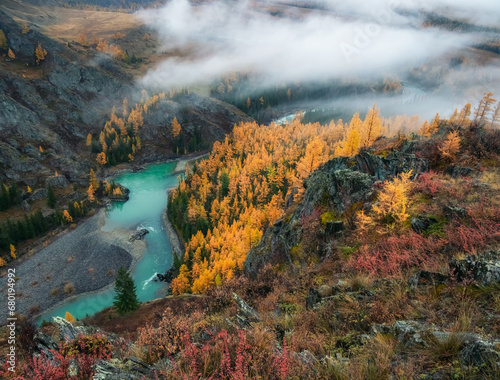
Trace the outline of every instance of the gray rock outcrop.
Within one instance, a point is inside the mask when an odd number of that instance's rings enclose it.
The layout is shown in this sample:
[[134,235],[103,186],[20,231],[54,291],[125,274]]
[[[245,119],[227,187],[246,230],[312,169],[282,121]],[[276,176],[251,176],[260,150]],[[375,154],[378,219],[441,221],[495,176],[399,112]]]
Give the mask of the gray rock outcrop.
[[460,259],[456,258],[452,258],[450,262],[450,269],[452,273],[458,281],[462,281],[466,279],[473,280],[478,284],[483,286],[495,284],[500,282],[500,250],[498,251],[492,251],[477,255],[470,255]]

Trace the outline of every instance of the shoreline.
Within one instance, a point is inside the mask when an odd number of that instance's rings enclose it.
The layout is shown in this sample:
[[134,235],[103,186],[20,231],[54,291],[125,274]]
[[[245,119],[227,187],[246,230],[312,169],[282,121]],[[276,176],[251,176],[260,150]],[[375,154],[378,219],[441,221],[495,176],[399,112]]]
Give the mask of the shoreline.
[[166,189],[167,205],[162,213],[162,219],[166,234],[170,242],[172,250],[172,254],[176,256],[178,260],[182,260],[183,253],[185,249],[183,239],[179,235],[177,231],[170,220],[168,216],[168,198],[172,188],[168,188],[170,189]]
[[184,158],[179,159],[176,166],[173,171],[172,174],[177,174],[184,173],[187,165],[188,164],[193,161],[196,161],[204,157],[206,157],[211,153],[207,152],[196,156]]

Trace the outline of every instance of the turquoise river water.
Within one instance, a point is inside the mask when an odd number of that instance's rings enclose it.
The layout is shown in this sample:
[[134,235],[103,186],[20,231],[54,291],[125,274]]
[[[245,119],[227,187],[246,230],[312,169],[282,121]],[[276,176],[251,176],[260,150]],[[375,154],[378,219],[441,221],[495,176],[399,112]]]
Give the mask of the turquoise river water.
[[[130,229],[145,228],[150,231],[145,237],[147,247],[143,256],[138,262],[131,274],[137,288],[137,296],[141,302],[152,300],[161,296],[160,291],[165,288],[165,283],[152,281],[157,273],[163,273],[171,267],[173,258],[170,243],[162,222],[162,214],[167,204],[166,189],[176,186],[178,182],[177,175],[172,174],[177,162],[150,165],[143,171],[135,173],[128,172],[115,178],[115,182],[119,182],[130,190],[130,199],[126,202],[113,202],[106,215],[106,222],[101,230],[110,231],[116,228]],[[98,312],[112,305],[115,293],[113,288],[101,292],[80,296],[71,301],[64,303],[40,316],[38,321],[50,321],[55,316],[64,316],[68,310],[75,318],[81,318]]]

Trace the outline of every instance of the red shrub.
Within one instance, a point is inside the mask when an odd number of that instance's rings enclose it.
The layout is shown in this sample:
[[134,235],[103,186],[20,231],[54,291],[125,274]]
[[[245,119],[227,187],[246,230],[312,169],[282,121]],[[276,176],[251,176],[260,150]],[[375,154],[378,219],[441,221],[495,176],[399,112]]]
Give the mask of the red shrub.
[[296,372],[299,367],[297,361],[284,340],[282,351],[275,352],[271,346],[266,349],[260,348],[252,342],[251,335],[240,329],[237,334],[231,334],[222,329],[218,334],[214,335],[202,345],[193,343],[188,333],[184,334],[182,343],[183,347],[174,365],[173,371],[161,374],[169,379],[222,379],[241,380],[249,378],[264,378],[274,380],[284,380],[294,371]]
[[468,218],[454,220],[450,225],[445,228],[446,237],[449,243],[454,249],[468,253],[475,253],[486,248],[494,242],[500,241],[500,208],[489,204],[485,198],[468,210]]
[[374,274],[391,275],[395,275],[399,274],[403,271],[417,265],[428,264],[432,264],[433,257],[437,254],[444,245],[445,240],[434,237],[430,237],[426,238],[412,231],[407,231],[402,234],[389,236],[372,246],[365,245],[359,248],[359,252],[350,259],[349,264],[351,267],[365,271]]
[[433,197],[441,190],[443,186],[441,180],[435,172],[431,171],[429,172],[420,174],[417,180],[414,185],[414,190],[418,192],[422,193],[427,196]]
[[52,361],[43,353],[38,357],[31,358],[23,370],[23,375],[27,378],[34,380],[65,380],[70,378],[68,374],[69,364],[69,360],[65,358],[62,354],[52,349],[51,352],[54,357]]

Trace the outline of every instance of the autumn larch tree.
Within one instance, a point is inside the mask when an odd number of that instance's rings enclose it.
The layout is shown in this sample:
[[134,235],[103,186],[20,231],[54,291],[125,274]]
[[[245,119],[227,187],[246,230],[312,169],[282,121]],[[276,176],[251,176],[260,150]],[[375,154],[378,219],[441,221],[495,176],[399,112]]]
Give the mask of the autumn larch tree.
[[447,139],[444,141],[443,146],[439,148],[439,149],[441,153],[444,158],[448,158],[453,160],[456,156],[460,149],[460,142],[461,140],[459,136],[457,131],[452,131],[454,132],[450,132],[447,136]]
[[476,109],[474,117],[474,121],[481,125],[486,121],[486,117],[489,112],[490,112],[492,108],[491,108],[496,101],[497,100],[492,97],[493,93],[491,92],[487,92],[489,93],[485,93],[479,104],[477,109]]
[[73,219],[69,213],[68,210],[64,210],[63,213],[63,220],[67,222],[68,223],[72,223],[73,221]]
[[44,50],[40,43],[38,43],[38,45],[35,51],[36,61],[37,65],[38,64],[42,61],[45,60],[47,53],[45,49]]
[[359,113],[356,113],[353,117],[346,131],[344,138],[340,144],[335,151],[335,156],[345,156],[347,157],[356,155],[359,151],[361,142],[361,138],[360,133],[362,126],[362,122],[359,117]]
[[8,47],[8,42],[6,37],[3,31],[3,30],[0,29],[0,49],[6,50]]
[[460,112],[457,119],[459,125],[463,127],[470,122],[470,121],[469,117],[471,113],[471,104],[469,103],[464,106],[464,107]]
[[363,123],[361,133],[361,147],[368,147],[372,145],[382,134],[382,121],[379,116],[379,111],[374,105],[369,111]]
[[176,117],[174,117],[174,118],[171,125],[172,127],[172,134],[174,138],[178,136],[180,134],[181,130],[181,126],[178,121]]
[[96,158],[97,163],[102,166],[106,165],[107,161],[106,154],[103,152],[102,152],[98,154]]
[[426,121],[424,123],[421,128],[420,132],[421,136],[426,137],[430,137],[436,133],[438,129],[440,121],[440,117],[438,112],[430,124]]
[[90,202],[94,202],[95,200],[95,195],[94,197],[95,191],[95,190],[91,183],[87,191],[88,198]]
[[309,174],[316,170],[325,160],[323,155],[324,145],[323,141],[318,138],[316,138],[308,144],[306,148],[306,152],[304,156],[297,164],[297,178],[301,181],[309,176]]
[[9,48],[8,51],[8,57],[11,59],[15,59],[16,56],[15,55],[13,51]]
[[77,40],[79,44],[83,46],[87,46],[88,43],[86,35],[84,33],[80,33]]
[[136,292],[136,287],[132,278],[123,267],[120,267],[118,271],[117,276],[115,282],[115,290],[116,294],[114,298],[114,305],[120,315],[137,310],[140,304],[137,297]]
[[67,312],[65,314],[65,318],[68,322],[73,323],[75,322],[75,319],[71,313]]
[[492,128],[496,127],[498,121],[500,121],[500,101],[495,108],[492,114],[490,127]]

